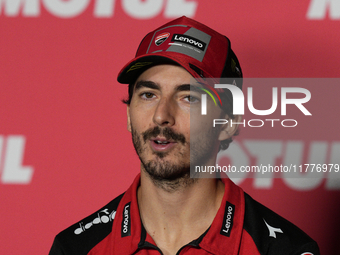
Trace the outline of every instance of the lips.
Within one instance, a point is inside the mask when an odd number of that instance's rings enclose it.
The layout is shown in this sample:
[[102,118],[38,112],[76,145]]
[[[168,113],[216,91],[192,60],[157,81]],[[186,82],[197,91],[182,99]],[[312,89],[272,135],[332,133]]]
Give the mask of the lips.
[[176,143],[176,142],[172,140],[168,140],[164,138],[160,137],[158,137],[150,139],[150,143],[153,150],[156,151],[167,151],[171,149]]

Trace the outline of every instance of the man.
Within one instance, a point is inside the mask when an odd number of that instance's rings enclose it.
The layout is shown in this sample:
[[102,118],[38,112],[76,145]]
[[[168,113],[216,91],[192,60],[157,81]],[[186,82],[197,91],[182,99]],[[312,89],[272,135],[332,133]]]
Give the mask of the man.
[[[149,33],[142,41],[135,57],[123,68],[118,77],[118,82],[129,84],[129,97],[127,101],[128,130],[132,133],[133,143],[141,162],[141,172],[127,191],[93,214],[58,234],[49,254],[227,254],[257,255],[262,254],[294,254],[298,255],[319,254],[318,246],[313,240],[295,226],[255,201],[227,178],[201,178],[201,173],[193,173],[196,178],[190,178],[190,170],[193,165],[207,166],[215,165],[218,151],[227,148],[233,135],[237,134],[237,126],[228,124],[212,127],[212,120],[217,118],[232,119],[237,122],[240,117],[232,115],[232,97],[223,90],[215,89],[212,84],[220,78],[227,78],[230,83],[241,88],[242,84],[242,72],[237,58],[231,48],[229,39],[204,25],[185,17],[181,17],[164,25]],[[204,92],[214,93],[219,99],[219,106],[214,105],[213,100],[207,100],[208,109],[213,109],[209,115],[201,114],[202,105],[200,101]]]

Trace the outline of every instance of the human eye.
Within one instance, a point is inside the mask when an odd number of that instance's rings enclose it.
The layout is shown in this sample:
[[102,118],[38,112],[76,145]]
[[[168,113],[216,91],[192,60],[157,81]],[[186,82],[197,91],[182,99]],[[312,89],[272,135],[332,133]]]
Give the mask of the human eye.
[[154,98],[155,96],[153,93],[149,92],[144,92],[140,94],[140,97],[145,100],[149,100]]
[[197,97],[192,95],[189,95],[185,96],[184,100],[191,104],[200,102],[200,99]]

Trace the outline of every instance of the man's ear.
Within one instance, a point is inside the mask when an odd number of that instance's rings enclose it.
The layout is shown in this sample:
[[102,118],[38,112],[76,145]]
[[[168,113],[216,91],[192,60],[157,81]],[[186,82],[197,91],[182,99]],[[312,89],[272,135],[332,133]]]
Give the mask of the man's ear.
[[131,128],[130,113],[130,107],[131,106],[127,105],[127,129],[130,133],[131,132]]
[[[242,116],[240,115],[236,115],[235,114],[234,119],[229,118],[227,114],[225,118],[226,119],[228,120],[228,123],[224,124],[221,129],[220,134],[218,138],[219,141],[222,141],[230,138],[234,135],[238,128],[238,124],[231,124],[233,123],[237,123],[242,121]],[[232,119],[232,123],[231,121]]]

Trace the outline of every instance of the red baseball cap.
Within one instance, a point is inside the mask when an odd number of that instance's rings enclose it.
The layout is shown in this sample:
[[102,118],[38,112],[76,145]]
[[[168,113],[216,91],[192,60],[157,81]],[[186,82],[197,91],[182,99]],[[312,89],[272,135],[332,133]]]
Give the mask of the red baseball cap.
[[[129,84],[135,82],[139,75],[147,69],[157,64],[176,63],[183,67],[195,78],[243,78],[242,71],[238,60],[231,48],[230,41],[227,37],[204,25],[192,19],[182,16],[156,29],[145,36],[139,46],[135,58],[133,59],[124,66],[118,75],[118,82],[125,84]],[[237,79],[238,82],[232,82],[242,89],[242,79]]]

